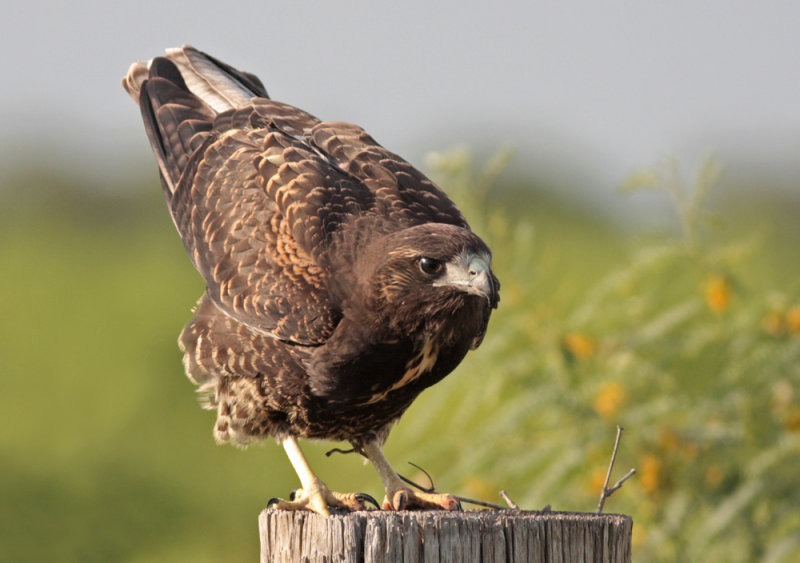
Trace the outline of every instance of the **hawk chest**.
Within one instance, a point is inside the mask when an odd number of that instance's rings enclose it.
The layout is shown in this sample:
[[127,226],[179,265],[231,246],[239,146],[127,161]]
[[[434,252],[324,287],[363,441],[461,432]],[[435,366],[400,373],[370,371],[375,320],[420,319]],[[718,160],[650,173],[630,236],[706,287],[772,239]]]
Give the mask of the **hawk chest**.
[[405,363],[404,368],[399,378],[395,381],[387,388],[381,390],[377,390],[369,399],[365,404],[374,404],[386,399],[391,392],[403,388],[416,382],[423,376],[432,372],[439,358],[439,345],[432,339],[425,341],[420,350],[409,360]]

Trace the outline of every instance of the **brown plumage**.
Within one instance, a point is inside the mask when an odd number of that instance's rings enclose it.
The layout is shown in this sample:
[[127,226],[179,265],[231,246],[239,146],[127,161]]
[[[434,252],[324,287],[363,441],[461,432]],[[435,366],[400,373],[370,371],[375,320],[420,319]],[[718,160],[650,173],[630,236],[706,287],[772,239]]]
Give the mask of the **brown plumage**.
[[191,259],[206,281],[206,290],[180,339],[187,375],[207,396],[207,405],[217,410],[216,440],[241,444],[273,436],[284,444],[305,489],[294,501],[276,501],[277,508],[306,508],[325,513],[329,504],[360,508],[359,498],[330,492],[308,469],[296,444],[296,437],[346,440],[376,465],[387,490],[386,508],[454,506],[451,496],[413,493],[400,483],[379,450],[390,428],[422,390],[446,376],[483,339],[492,308],[497,307],[499,284],[490,269],[490,251],[446,195],[407,162],[380,146],[360,127],[340,122],[323,122],[301,110],[270,99],[260,80],[190,47],[168,50],[167,56],[132,65],[122,84],[139,105],[158,164],[170,212]]

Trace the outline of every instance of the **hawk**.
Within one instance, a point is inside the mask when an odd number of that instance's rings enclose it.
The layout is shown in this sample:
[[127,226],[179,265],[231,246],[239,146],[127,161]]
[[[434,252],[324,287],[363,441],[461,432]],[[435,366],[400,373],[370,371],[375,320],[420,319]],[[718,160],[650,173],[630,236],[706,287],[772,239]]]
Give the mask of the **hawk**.
[[364,509],[363,496],[331,491],[311,470],[298,444],[298,438],[347,441],[374,465],[385,486],[384,509],[429,508],[458,509],[455,496],[412,491],[394,471],[381,450],[390,429],[421,391],[446,377],[483,339],[491,313],[499,302],[499,283],[491,269],[491,253],[447,195],[406,161],[385,149],[361,128],[348,123],[322,121],[298,108],[270,99],[261,81],[187,45],[146,62],[133,63],[122,84],[139,106],[156,160],[169,210],[193,264],[205,280],[206,290],[179,339],[187,375],[217,414],[214,435],[217,441],[242,445],[272,437],[282,444],[303,486],[289,500],[273,499],[272,507],[329,514],[331,508]]

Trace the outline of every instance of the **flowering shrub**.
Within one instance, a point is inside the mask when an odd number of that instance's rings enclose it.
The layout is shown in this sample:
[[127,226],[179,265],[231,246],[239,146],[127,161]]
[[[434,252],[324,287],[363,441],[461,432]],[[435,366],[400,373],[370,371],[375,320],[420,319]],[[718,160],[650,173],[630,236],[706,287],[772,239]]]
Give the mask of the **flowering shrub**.
[[[634,517],[634,559],[653,561],[707,561],[798,560],[800,551],[800,296],[787,280],[765,279],[755,263],[761,249],[752,232],[738,232],[726,241],[708,220],[708,201],[721,173],[713,160],[701,167],[692,187],[685,186],[672,163],[632,176],[623,187],[667,192],[674,200],[681,226],[680,234],[635,241],[621,257],[603,256],[603,271],[577,279],[571,262],[554,260],[552,253],[564,240],[553,241],[533,217],[512,213],[487,198],[487,187],[503,163],[499,158],[475,173],[466,152],[434,157],[439,183],[455,198],[475,229],[495,251],[495,269],[502,284],[500,305],[481,349],[471,355],[456,373],[421,396],[390,439],[404,451],[433,433],[442,433],[446,443],[418,462],[433,470],[440,487],[476,495],[504,489],[525,509],[594,510],[618,424],[625,428],[613,482],[633,466],[638,472],[606,504],[606,511],[627,513]],[[578,240],[571,260],[587,260]],[[443,457],[449,465],[436,466]]]

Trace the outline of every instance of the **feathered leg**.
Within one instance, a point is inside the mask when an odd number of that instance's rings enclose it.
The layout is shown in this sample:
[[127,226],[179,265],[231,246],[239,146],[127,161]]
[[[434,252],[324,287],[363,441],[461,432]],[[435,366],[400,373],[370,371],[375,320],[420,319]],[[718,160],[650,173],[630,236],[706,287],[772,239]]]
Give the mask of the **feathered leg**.
[[307,510],[326,516],[330,515],[330,507],[337,507],[352,511],[365,509],[364,500],[371,497],[356,493],[341,493],[329,490],[327,486],[314,474],[300,448],[296,438],[291,436],[283,440],[282,444],[300,480],[302,488],[295,491],[294,495],[291,500],[273,499],[268,503],[268,507],[286,510]]
[[452,495],[436,493],[427,493],[410,489],[400,478],[391,466],[382,451],[381,445],[376,439],[363,446],[362,451],[375,467],[381,478],[386,492],[386,497],[383,502],[383,508],[387,510],[428,509],[461,510],[460,502]]

